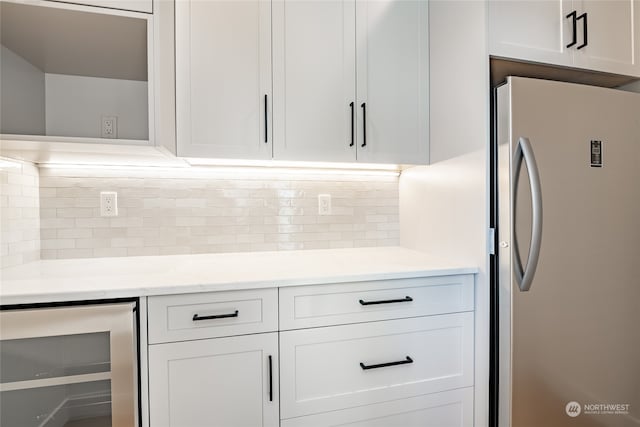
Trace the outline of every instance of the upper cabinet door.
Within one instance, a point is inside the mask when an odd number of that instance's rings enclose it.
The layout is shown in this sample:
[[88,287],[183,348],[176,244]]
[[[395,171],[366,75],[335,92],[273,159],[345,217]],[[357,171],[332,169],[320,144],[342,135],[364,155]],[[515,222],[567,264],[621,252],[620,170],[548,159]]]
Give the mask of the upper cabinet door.
[[569,0],[539,0],[517,1],[489,0],[489,51],[492,56],[568,66],[572,64],[573,50],[566,46],[573,42],[573,21],[571,17],[566,17],[574,10],[573,1]]
[[491,56],[580,68],[601,72],[640,77],[640,0],[557,0],[511,1],[489,0],[490,35],[490,52]]
[[580,44],[585,43],[584,47],[576,52],[575,59],[575,65],[579,67],[625,75],[631,75],[640,76],[640,0],[590,0],[586,1],[576,2],[580,14],[586,14],[584,21],[579,22],[578,33],[583,38],[585,22],[587,26],[586,34],[588,38]]
[[178,156],[245,159],[270,159],[272,154],[271,117],[271,1],[217,1],[177,0],[175,13],[176,53],[176,123]]
[[426,164],[428,160],[429,129],[428,125],[429,79],[428,2],[424,0],[374,0],[356,2],[357,46],[357,161],[368,163],[397,163]]
[[274,114],[274,158],[280,160],[332,161],[356,161],[354,120],[356,111],[355,98],[355,0],[273,0]]

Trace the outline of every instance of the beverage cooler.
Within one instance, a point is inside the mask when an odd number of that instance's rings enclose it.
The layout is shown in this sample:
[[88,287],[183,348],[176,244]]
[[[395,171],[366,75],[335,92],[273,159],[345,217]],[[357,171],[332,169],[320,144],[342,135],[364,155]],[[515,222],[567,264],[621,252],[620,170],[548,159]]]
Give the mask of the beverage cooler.
[[135,302],[80,305],[59,307],[4,309],[0,313],[0,424],[4,427],[101,427],[106,426],[133,427],[138,425],[137,344]]

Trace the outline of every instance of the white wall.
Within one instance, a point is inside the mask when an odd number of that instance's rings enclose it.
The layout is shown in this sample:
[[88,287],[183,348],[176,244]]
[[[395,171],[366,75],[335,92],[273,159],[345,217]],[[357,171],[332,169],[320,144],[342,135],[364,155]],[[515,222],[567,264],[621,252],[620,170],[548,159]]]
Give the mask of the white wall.
[[400,178],[400,241],[403,246],[463,261],[480,269],[476,283],[476,306],[475,425],[479,427],[488,423],[489,325],[489,302],[488,261],[486,234],[488,219],[487,171],[489,131],[489,88],[486,11],[484,1],[430,1],[430,57],[431,165],[409,169],[403,172]]
[[125,80],[54,74],[47,73],[45,77],[46,97],[46,135],[53,136],[89,137],[101,138],[101,116],[117,116],[118,138],[123,139],[135,139],[144,140],[148,139],[148,83],[144,81]]
[[0,133],[13,134],[44,134],[45,126],[45,80],[43,72],[4,46],[0,46],[0,129]]

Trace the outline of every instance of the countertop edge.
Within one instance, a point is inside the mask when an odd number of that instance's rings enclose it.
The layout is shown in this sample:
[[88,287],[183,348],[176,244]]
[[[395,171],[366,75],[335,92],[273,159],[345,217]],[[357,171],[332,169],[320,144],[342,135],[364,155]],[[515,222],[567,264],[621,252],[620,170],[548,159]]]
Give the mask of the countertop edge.
[[76,290],[46,293],[29,293],[0,296],[0,306],[24,305],[84,301],[94,301],[106,299],[120,299],[152,296],[206,292],[212,292],[289,287],[382,280],[389,280],[452,275],[477,274],[480,270],[475,267],[449,267],[397,272],[326,276],[319,278],[291,278],[279,280],[228,282],[197,284],[176,284],[175,286],[139,287],[104,290],[92,290],[80,291]]

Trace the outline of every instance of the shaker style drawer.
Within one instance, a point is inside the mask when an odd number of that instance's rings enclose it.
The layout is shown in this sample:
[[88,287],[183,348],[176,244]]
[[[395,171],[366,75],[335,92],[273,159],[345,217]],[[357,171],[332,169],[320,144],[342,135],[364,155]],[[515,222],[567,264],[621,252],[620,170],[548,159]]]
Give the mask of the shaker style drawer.
[[281,418],[290,418],[405,398],[473,385],[473,312],[329,327],[280,332],[281,399]]
[[148,331],[150,344],[227,336],[277,331],[277,289],[254,290],[189,294],[148,297]]
[[469,311],[474,310],[474,281],[472,275],[449,276],[365,282],[343,283],[332,285],[289,287],[280,289],[280,329],[285,330],[363,322]]
[[464,388],[375,404],[290,419],[282,420],[280,426],[285,427],[387,427],[393,426],[412,427],[473,427],[473,387]]

